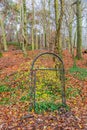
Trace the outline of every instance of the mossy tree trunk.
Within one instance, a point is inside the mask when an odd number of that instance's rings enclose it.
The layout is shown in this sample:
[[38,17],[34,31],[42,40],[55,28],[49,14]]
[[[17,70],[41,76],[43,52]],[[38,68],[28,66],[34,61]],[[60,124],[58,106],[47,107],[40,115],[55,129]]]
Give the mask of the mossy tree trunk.
[[26,0],[23,0],[23,4],[24,16],[24,24],[23,28],[24,32],[24,41],[25,51],[24,49],[25,53],[26,55],[26,48],[28,43],[26,42],[28,42],[27,37],[27,23],[26,10]]
[[70,52],[73,56],[73,42],[72,39],[73,41],[72,34],[73,29],[72,31],[73,27],[72,29],[73,20],[74,16],[73,15],[72,8],[70,7],[69,19],[67,22],[67,24],[69,20],[69,24],[68,26],[69,30],[69,40],[70,48]]
[[43,27],[44,35],[43,33],[44,39],[44,43],[46,49],[47,46],[47,42],[46,38],[47,40],[46,36],[47,38],[46,31],[46,25],[44,23],[44,29]]
[[36,29],[36,42],[35,40],[36,44],[36,49],[40,48],[38,46],[38,33]]
[[45,49],[47,46],[47,38],[46,27],[47,29],[46,24],[46,0],[44,0],[43,5],[43,10],[44,12],[43,16],[44,14],[43,22],[44,20],[43,27],[43,33],[44,45]]
[[55,18],[56,30],[56,32],[58,28],[58,24],[59,14],[59,10],[58,6],[59,8],[58,4],[58,0],[54,0],[54,4],[55,12]]
[[4,51],[7,51],[8,50],[6,40],[6,36],[4,27],[4,23],[2,19],[2,17],[0,17],[0,23],[2,31],[3,41]]
[[51,10],[50,5],[51,7],[51,1],[49,0],[48,3],[49,12],[48,17],[49,19],[48,24],[49,28],[48,26],[49,30],[49,34],[48,35],[49,39],[48,48],[50,46],[49,43],[50,45],[51,35],[51,23],[50,18],[51,14]]
[[82,57],[82,13],[81,4],[81,0],[77,0],[76,6],[77,12],[77,54],[76,55],[77,59],[81,59]]
[[[61,8],[59,13],[58,10],[59,12],[58,5],[58,0],[54,0],[55,16],[56,29],[56,33],[55,46],[55,53],[59,54],[61,57],[62,53],[61,42],[61,29],[63,17],[64,11],[64,0],[60,0],[60,2]],[[60,14],[60,15],[59,16],[59,14]]]
[[23,42],[22,43],[22,49],[25,55],[27,54],[26,49],[28,40],[27,42],[27,24],[26,11],[26,0],[22,0],[20,13],[21,17],[22,31]]
[[35,19],[35,15],[34,2],[36,1],[32,0],[32,13],[33,17],[32,24],[32,50],[36,49],[35,48],[34,37],[34,31]]
[[73,49],[72,51],[73,47],[72,43],[73,45],[72,40],[72,21],[69,25],[69,37],[70,49],[71,54],[73,53]]

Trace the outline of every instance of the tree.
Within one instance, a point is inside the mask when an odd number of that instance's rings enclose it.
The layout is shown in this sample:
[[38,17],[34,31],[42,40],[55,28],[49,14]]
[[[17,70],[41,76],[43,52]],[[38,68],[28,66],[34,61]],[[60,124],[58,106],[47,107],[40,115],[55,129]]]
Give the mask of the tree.
[[24,17],[23,24],[23,31],[24,35],[23,33],[24,40],[24,44],[22,45],[25,45],[24,50],[23,50],[26,55],[26,49],[25,49],[27,45],[27,23],[26,10],[26,0],[23,0],[23,14],[24,12],[23,16],[24,15],[23,19]]
[[77,0],[76,5],[77,13],[76,11],[77,17],[77,54],[76,55],[77,59],[81,59],[82,57],[82,13],[81,4],[81,0]]
[[4,26],[4,25],[1,15],[0,17],[0,23],[2,31],[3,41],[4,51],[5,51],[9,50],[7,49],[6,36]]
[[73,41],[73,37],[74,39],[73,35],[75,31],[76,26],[74,29],[73,26],[75,21],[74,18],[77,19],[75,18],[76,14],[74,11],[74,7],[72,5],[72,1],[70,0],[71,1],[66,0],[65,7],[65,14],[64,12],[65,16],[64,14],[65,18],[65,23],[67,28],[65,29],[68,31],[68,35],[69,39],[68,46],[69,51],[73,56],[73,45],[74,47]]
[[32,18],[33,16],[32,23],[32,50],[36,49],[35,48],[34,41],[34,31],[35,19],[35,13],[34,4],[34,0],[32,0]]
[[48,9],[49,7],[48,15],[49,21],[48,19],[48,24],[49,28],[48,26],[49,33],[48,37],[49,39],[49,43],[51,39],[51,27],[50,22],[51,24],[50,20],[51,10],[50,12],[51,8],[50,10],[51,2],[52,1],[48,0]]
[[43,20],[44,21],[43,28],[43,40],[45,44],[45,49],[47,46],[47,40],[46,27],[47,29],[46,22],[46,1],[44,0],[43,3],[43,12],[44,10],[43,17],[44,15]]
[[[58,0],[54,0],[55,16],[56,26],[56,33],[55,46],[55,52],[59,54],[61,57],[61,29],[63,17],[64,11],[64,0],[60,0],[60,2],[61,8],[59,13],[58,10],[59,12],[58,5]],[[60,15],[59,16],[59,14],[60,14]]]
[[22,45],[22,49],[25,55],[26,55],[26,51],[27,41],[27,25],[26,12],[26,0],[22,0],[20,12],[21,21],[22,29],[22,34],[23,40]]
[[54,0],[54,4],[55,12],[55,18],[56,30],[57,32],[58,26],[58,22],[59,14],[58,10],[59,12],[58,4],[58,0]]

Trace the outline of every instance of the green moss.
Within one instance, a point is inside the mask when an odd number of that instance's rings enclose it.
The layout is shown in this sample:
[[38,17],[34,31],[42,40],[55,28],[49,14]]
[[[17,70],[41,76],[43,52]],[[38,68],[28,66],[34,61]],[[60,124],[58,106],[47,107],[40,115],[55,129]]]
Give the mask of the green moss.
[[69,72],[79,79],[81,80],[85,80],[87,77],[87,69],[85,68],[80,68],[76,66],[72,66],[74,67],[70,68]]
[[4,92],[8,92],[9,90],[9,88],[7,86],[3,85],[1,86],[0,87],[0,93]]
[[10,104],[10,98],[6,97],[4,98],[2,98],[0,102],[1,106],[2,105]]
[[10,92],[15,90],[15,88],[11,88],[7,86],[3,85],[1,85],[0,88],[0,93],[5,92]]
[[69,106],[65,105],[61,103],[47,102],[39,102],[35,104],[35,112],[40,114],[41,113],[47,111],[51,111],[52,112],[58,110],[56,111],[60,111],[61,108],[64,108],[66,110],[64,111],[69,111],[70,110]]
[[3,55],[0,51],[0,58],[4,56]]

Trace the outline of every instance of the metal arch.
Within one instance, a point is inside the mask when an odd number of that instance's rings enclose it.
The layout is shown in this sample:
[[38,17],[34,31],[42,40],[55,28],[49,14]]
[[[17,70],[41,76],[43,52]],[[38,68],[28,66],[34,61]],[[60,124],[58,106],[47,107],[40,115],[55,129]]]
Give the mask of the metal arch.
[[63,66],[63,71],[65,71],[64,68],[64,64],[62,60],[57,54],[50,52],[46,52],[42,53],[36,56],[32,63],[31,68],[32,71],[34,67],[34,64],[39,57],[46,54],[52,55],[56,57],[57,57],[58,61],[59,59]]
[[[41,53],[35,57],[32,63],[30,71],[31,71],[31,75],[30,73],[31,77],[31,83],[30,87],[31,91],[30,93],[31,97],[33,100],[33,102],[31,102],[31,107],[33,107],[34,109],[34,113],[35,111],[35,107],[36,101],[35,102],[36,97],[35,99],[36,91],[36,71],[41,69],[37,68],[34,68],[34,65],[37,60],[40,56],[46,55],[46,54],[55,56],[62,64],[62,69],[61,74],[62,78],[61,76],[61,82],[62,92],[61,90],[62,102],[65,106],[66,105],[66,101],[65,88],[65,73],[64,64],[62,60],[57,54],[50,52],[43,52],[45,53]],[[47,69],[47,70],[51,70],[51,69],[56,71],[57,70],[58,72],[58,69],[50,68],[52,69],[48,68]],[[34,87],[32,87],[32,82],[34,85]],[[44,70],[47,68],[42,69]]]

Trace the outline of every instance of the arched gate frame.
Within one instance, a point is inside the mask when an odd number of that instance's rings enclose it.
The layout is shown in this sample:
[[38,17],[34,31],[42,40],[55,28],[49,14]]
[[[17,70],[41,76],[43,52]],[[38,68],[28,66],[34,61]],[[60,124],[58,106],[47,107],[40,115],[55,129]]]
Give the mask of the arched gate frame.
[[[65,73],[64,64],[62,60],[59,56],[54,53],[50,52],[46,52],[42,53],[36,56],[33,61],[31,67],[30,74],[31,72],[31,78],[30,93],[30,101],[31,99],[30,105],[32,109],[34,109],[35,112],[36,100],[36,71],[41,70],[45,71],[43,70],[59,71],[61,75],[61,88],[62,88],[61,92],[62,100],[62,104],[66,105],[66,101],[65,90]],[[34,68],[35,62],[38,60],[36,59],[40,59],[38,58],[44,55],[50,55],[56,57],[54,58],[58,58],[57,59],[61,64],[62,65],[61,69],[59,68]]]

